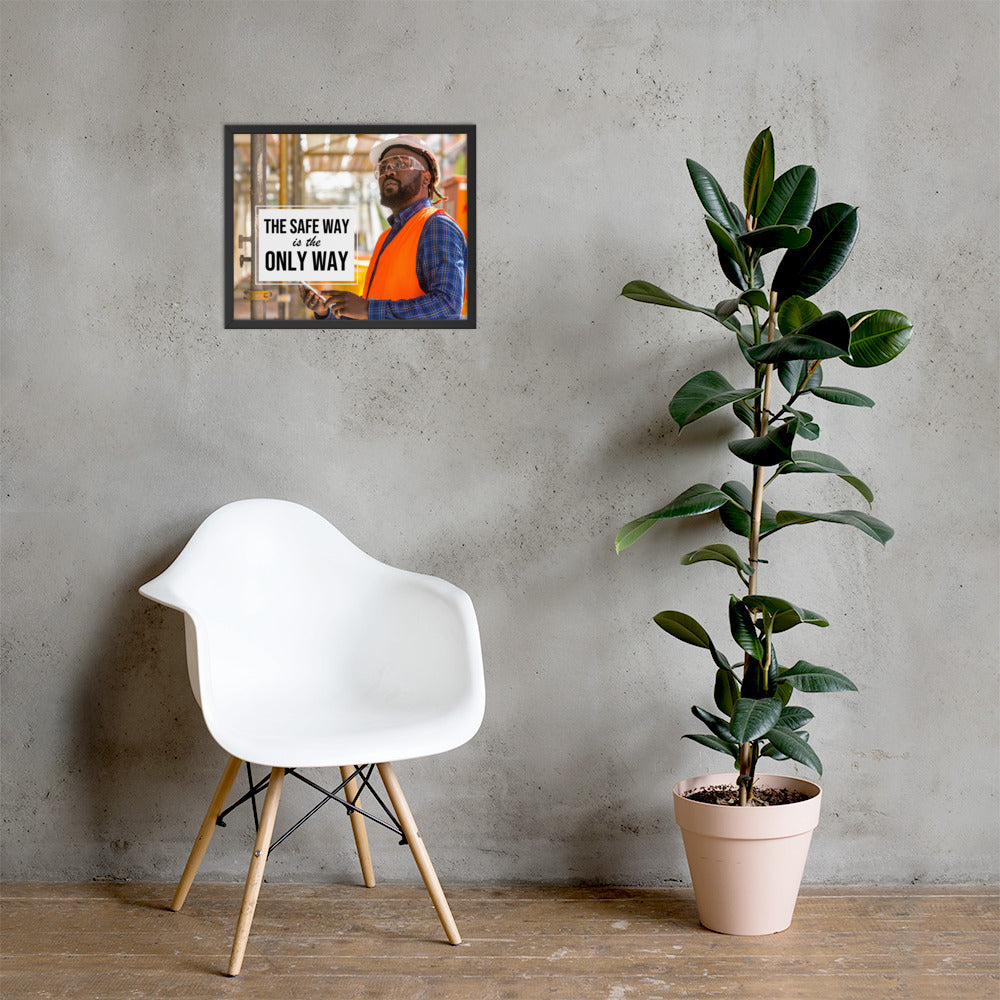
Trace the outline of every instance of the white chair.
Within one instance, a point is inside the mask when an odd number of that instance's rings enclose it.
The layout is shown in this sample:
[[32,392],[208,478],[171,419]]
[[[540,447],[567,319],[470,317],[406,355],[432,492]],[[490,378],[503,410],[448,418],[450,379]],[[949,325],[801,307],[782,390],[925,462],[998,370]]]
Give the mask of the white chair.
[[479,635],[473,604],[466,593],[441,579],[391,567],[363,553],[320,515],[302,506],[280,500],[254,499],[231,503],[210,514],[167,570],[139,589],[144,596],[184,613],[188,668],[192,688],[212,737],[231,755],[190,854],[170,909],[178,910],[184,903],[243,761],[271,768],[228,969],[232,977],[240,972],[273,831],[283,779],[298,768],[339,767],[345,801],[325,793],[348,808],[366,886],[375,885],[363,811],[352,807],[376,766],[396,816],[386,809],[408,844],[451,944],[461,943],[459,932],[390,762],[445,752],[467,742],[478,730],[485,711],[485,687]]

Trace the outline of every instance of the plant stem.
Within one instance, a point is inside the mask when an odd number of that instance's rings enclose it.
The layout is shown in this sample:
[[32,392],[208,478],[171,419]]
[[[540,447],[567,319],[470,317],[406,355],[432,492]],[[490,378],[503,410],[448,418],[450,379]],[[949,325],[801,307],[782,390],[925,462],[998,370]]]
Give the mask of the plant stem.
[[[757,594],[756,580],[757,576],[760,533],[764,486],[764,467],[755,465],[753,469],[753,485],[751,515],[751,527],[749,541],[749,557],[752,573],[749,583],[748,595]],[[764,366],[762,395],[759,399],[759,405],[757,419],[757,436],[765,436],[769,427],[769,412],[773,371],[773,366],[769,364]],[[776,328],[777,295],[772,291],[767,324],[768,344],[774,340]]]
[[740,779],[738,785],[740,807],[750,805],[752,797],[754,764],[754,746],[751,741],[740,745]]
[[[765,467],[754,465],[753,470],[753,485],[749,542],[749,559],[751,574],[748,583],[748,597],[758,594],[758,578],[760,535],[765,479]],[[753,745],[748,743],[740,747],[740,806],[749,805],[752,793]],[[764,366],[762,395],[759,399],[756,424],[757,436],[763,436],[768,432],[770,400],[773,375],[773,365]],[[776,328],[777,296],[773,290],[770,295],[767,328],[768,343],[775,339]],[[770,666],[769,661],[762,665],[766,669]]]
[[[767,434],[769,420],[771,389],[774,365],[768,364],[764,368],[764,387],[761,405],[761,434]],[[768,343],[774,342],[777,326],[777,294],[772,291],[770,297],[770,305],[767,324],[767,331]],[[756,527],[759,531],[759,521]]]

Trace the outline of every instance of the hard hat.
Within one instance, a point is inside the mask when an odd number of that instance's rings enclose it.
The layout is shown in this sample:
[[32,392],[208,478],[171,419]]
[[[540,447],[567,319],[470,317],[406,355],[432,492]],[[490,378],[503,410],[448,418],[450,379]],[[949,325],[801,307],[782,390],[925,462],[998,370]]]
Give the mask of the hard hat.
[[414,135],[402,135],[381,140],[372,147],[369,154],[372,165],[377,166],[384,152],[389,148],[402,147],[410,149],[422,155],[428,163],[431,174],[431,181],[432,185],[436,183],[440,175],[440,171],[436,155],[431,148],[421,137]]

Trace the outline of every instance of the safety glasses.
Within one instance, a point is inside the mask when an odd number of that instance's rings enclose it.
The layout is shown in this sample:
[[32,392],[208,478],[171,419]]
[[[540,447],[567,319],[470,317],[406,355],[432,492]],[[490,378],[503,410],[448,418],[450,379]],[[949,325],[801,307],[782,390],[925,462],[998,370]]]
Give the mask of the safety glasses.
[[391,171],[395,174],[405,170],[416,169],[423,171],[428,169],[426,164],[421,160],[415,157],[407,156],[393,156],[382,160],[378,163],[374,170],[376,177],[380,177],[385,173]]

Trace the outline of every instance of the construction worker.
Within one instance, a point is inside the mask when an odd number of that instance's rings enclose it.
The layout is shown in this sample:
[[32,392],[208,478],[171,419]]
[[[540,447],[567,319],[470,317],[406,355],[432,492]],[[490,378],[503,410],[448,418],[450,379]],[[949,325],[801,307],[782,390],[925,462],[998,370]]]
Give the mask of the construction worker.
[[405,135],[382,141],[373,146],[370,155],[379,185],[381,203],[391,210],[390,227],[379,236],[368,269],[363,295],[335,290],[319,295],[306,285],[298,286],[302,300],[318,319],[391,320],[415,321],[461,319],[467,264],[467,244],[461,229],[444,211],[434,206],[444,199],[437,187],[440,176],[438,160],[428,145],[417,136]]

